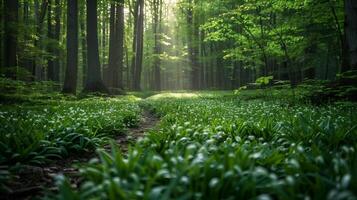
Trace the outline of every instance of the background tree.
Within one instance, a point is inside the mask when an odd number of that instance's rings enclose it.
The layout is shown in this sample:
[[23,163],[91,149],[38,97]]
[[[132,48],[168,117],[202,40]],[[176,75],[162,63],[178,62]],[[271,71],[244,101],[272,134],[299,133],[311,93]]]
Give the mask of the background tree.
[[345,23],[345,32],[347,44],[349,63],[351,69],[357,70],[357,1],[353,0],[345,0],[345,16],[346,14]]
[[102,92],[107,93],[108,91],[106,87],[103,82],[101,75],[101,71],[99,59],[98,41],[97,24],[97,0],[87,0],[87,37],[87,50],[88,54],[87,58],[88,60],[87,62],[88,66],[86,80],[86,84],[84,88],[84,92]]
[[135,54],[135,58],[133,68],[134,73],[133,82],[133,90],[141,90],[141,74],[142,70],[143,54],[144,24],[144,0],[138,0],[137,3],[136,7],[137,11],[136,22],[135,20],[136,25],[136,29],[134,38],[135,40],[135,48],[134,52]]
[[4,47],[5,45],[4,58],[5,62],[4,63],[6,73],[5,73],[7,77],[11,78],[15,78],[16,76],[15,75],[17,63],[17,43],[18,31],[18,6],[19,8],[18,0],[5,0],[4,6],[5,14],[5,42]]
[[67,64],[65,78],[63,88],[63,92],[66,93],[70,93],[74,94],[76,93],[78,66],[78,4],[77,0],[67,0]]

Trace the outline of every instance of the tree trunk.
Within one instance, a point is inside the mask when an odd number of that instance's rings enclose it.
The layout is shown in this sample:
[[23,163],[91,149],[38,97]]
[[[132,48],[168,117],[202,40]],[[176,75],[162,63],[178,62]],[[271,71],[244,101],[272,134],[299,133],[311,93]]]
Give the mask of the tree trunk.
[[114,87],[123,89],[123,79],[124,59],[124,34],[125,24],[124,5],[124,0],[120,0],[118,5],[117,6],[117,14],[116,27],[117,33],[116,42],[118,46],[118,60],[117,58],[118,71],[117,73],[118,77],[116,82],[114,82]]
[[345,33],[347,45],[350,69],[357,70],[357,1],[355,0],[345,0],[345,13],[346,17],[345,24]]
[[161,62],[160,57],[161,51],[160,40],[159,36],[161,33],[161,25],[162,9],[162,5],[160,0],[153,0],[153,25],[154,45],[154,52],[153,71],[154,69],[152,84],[154,90],[160,91],[161,89],[161,77],[160,66]]
[[[53,29],[52,22],[52,0],[48,0],[48,4],[47,21],[47,36],[51,41],[47,48],[49,54],[53,55],[54,51],[53,50],[53,46],[52,42],[54,39]],[[54,63],[52,58],[48,58],[47,62],[48,66],[47,76],[49,81],[54,81]]]
[[108,87],[114,87],[115,83],[115,81],[116,83],[118,78],[117,71],[117,57],[118,51],[117,53],[116,34],[116,6],[114,2],[111,3],[110,12],[110,29],[109,48],[109,74],[107,82],[105,82],[109,84]]
[[[4,68],[5,63],[4,62],[4,50],[5,52],[4,45],[5,39],[4,35],[4,31],[1,31],[0,34],[0,71],[3,66]],[[4,30],[4,13],[5,15],[4,10],[4,1],[1,0],[0,3],[0,30]]]
[[81,9],[79,14],[80,16],[80,26],[81,34],[80,32],[81,39],[81,43],[82,51],[81,49],[82,61],[82,82],[83,86],[84,86],[86,82],[87,66],[87,45],[86,36],[85,17],[85,2],[81,2]]
[[137,91],[142,89],[140,88],[141,84],[141,75],[142,69],[143,49],[143,37],[144,9],[144,0],[138,0],[138,4],[139,4],[138,8],[137,25],[136,42],[135,53],[134,82],[134,87],[133,89]]
[[18,20],[18,0],[5,0],[5,42],[4,61],[5,59],[4,65],[6,68],[6,74],[5,72],[6,77],[15,79],[16,77],[15,70],[16,72],[17,60],[17,44],[18,24],[17,26]]
[[187,11],[187,23],[188,29],[187,27],[188,33],[187,31],[188,41],[188,49],[189,57],[191,68],[191,89],[195,90],[199,89],[199,64],[197,58],[199,52],[197,46],[194,41],[198,39],[199,32],[198,31],[197,22],[194,21],[193,4],[193,2],[194,1],[190,0],[188,1],[189,7]]
[[124,1],[122,1],[117,4],[112,3],[110,13],[110,31],[109,54],[109,78],[108,82],[110,87],[117,88],[123,88],[122,83],[123,64],[124,52]]
[[65,75],[65,79],[63,88],[63,92],[66,93],[76,94],[77,79],[78,63],[78,4],[77,0],[67,0],[67,66]]
[[[42,49],[41,40],[42,42],[42,34],[43,26],[47,10],[48,6],[48,0],[42,0],[41,6],[39,6],[38,1],[35,1],[36,13],[36,34],[37,38],[35,40],[35,47],[40,50]],[[36,56],[33,58],[32,65],[32,72],[34,80],[41,80],[44,78],[43,67],[38,65],[38,60],[39,62],[42,56],[41,54],[40,56]]]
[[86,84],[84,88],[84,92],[101,92],[108,93],[108,89],[104,85],[101,75],[101,71],[99,59],[98,41],[97,24],[97,0],[87,0],[87,48],[88,56],[87,54],[88,63],[87,61],[88,66]]
[[54,55],[55,57],[53,61],[53,81],[58,82],[60,81],[60,57],[59,59],[60,55],[60,39],[61,21],[61,0],[55,0],[55,23],[54,38],[56,41],[57,45],[54,51]]
[[[137,38],[138,26],[137,28],[138,22],[138,14],[140,5],[139,1],[136,1],[134,8],[133,15],[133,25],[134,23],[133,32],[133,38],[132,47],[133,53],[131,61],[131,69],[130,67],[132,81],[130,86],[133,90],[135,87],[135,68],[136,52],[137,42]],[[129,79],[128,82],[130,82]]]

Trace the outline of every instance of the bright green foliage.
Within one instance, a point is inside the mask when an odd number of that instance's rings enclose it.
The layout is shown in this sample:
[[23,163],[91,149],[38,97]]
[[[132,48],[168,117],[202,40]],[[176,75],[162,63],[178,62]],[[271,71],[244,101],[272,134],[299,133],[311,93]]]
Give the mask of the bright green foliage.
[[267,85],[273,80],[273,76],[268,76],[266,77],[261,77],[256,80],[256,83],[262,86],[266,86]]
[[[326,62],[340,62],[338,57],[340,54],[339,50],[332,50],[331,45],[337,46],[341,45],[339,40],[343,19],[342,0],[327,1],[315,0],[317,1],[295,0],[291,1],[279,0],[271,1],[251,0],[227,1],[207,1],[206,4],[217,4],[217,6],[209,8],[217,12],[200,28],[207,31],[206,42],[216,42],[220,43],[229,42],[234,45],[225,45],[225,59],[232,60],[241,61],[244,66],[268,72],[269,60],[274,60],[282,65],[286,64],[290,71],[299,70],[303,71],[311,67],[310,65],[321,65],[326,54],[332,58]],[[287,73],[286,69],[277,71],[268,73],[266,75],[274,73]]]
[[356,147],[357,137],[356,116],[357,106],[351,103],[340,103],[319,107],[303,104],[290,104],[284,101],[269,101],[253,100],[247,101],[231,96],[217,96],[209,97],[206,92],[201,98],[193,94],[190,99],[188,94],[183,98],[173,95],[169,98],[149,98],[144,105],[163,118],[157,130],[150,131],[146,137],[133,146],[125,157],[115,146],[111,153],[99,151],[100,160],[94,160],[89,164],[81,168],[81,174],[85,178],[79,189],[72,189],[63,180],[57,198],[96,199],[239,199],[356,199],[357,161]]
[[7,184],[23,165],[29,165],[42,166],[54,160],[58,160],[70,156],[76,156],[81,153],[89,151],[93,151],[98,147],[105,145],[113,138],[121,134],[125,134],[126,128],[132,127],[138,124],[141,110],[134,99],[129,97],[128,98],[116,99],[93,98],[77,101],[61,101],[55,104],[30,106],[25,104],[13,106],[0,106],[0,191],[4,190]]
[[63,156],[80,151],[93,149],[103,143],[109,137],[118,134],[122,134],[125,128],[135,126],[138,122],[138,117],[140,110],[137,104],[129,100],[124,100],[88,99],[76,102],[62,102],[54,106],[17,106],[14,108],[2,107],[0,114],[0,122],[2,125],[0,129],[0,136],[1,140],[0,145],[1,151],[0,164],[11,165],[17,163],[24,163],[39,164],[44,162],[48,159]]

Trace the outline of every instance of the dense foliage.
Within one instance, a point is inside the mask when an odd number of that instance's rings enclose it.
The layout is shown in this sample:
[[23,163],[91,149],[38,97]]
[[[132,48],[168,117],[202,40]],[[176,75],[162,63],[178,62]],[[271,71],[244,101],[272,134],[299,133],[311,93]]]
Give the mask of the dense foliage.
[[170,98],[151,97],[143,103],[162,118],[159,128],[148,133],[147,137],[143,139],[130,149],[126,157],[114,146],[112,153],[99,151],[100,160],[94,160],[89,164],[81,168],[81,173],[85,180],[79,189],[71,189],[66,180],[60,177],[60,193],[58,198],[85,199],[91,198],[114,199],[232,199],[238,198],[279,199],[295,198],[300,199],[341,199],[356,198],[356,140],[356,104],[340,103],[318,107],[299,103],[294,105],[282,101],[242,100],[238,97],[226,96],[210,93],[188,94],[176,99],[174,93]]
[[12,96],[16,105],[9,104],[9,99],[5,101],[7,103],[0,106],[0,167],[3,171],[0,175],[2,180],[0,184],[1,190],[4,193],[6,182],[13,180],[16,181],[16,177],[12,177],[25,165],[44,166],[54,160],[58,160],[86,152],[94,151],[98,147],[108,143],[112,137],[114,138],[121,134],[125,134],[125,130],[138,124],[140,117],[140,110],[135,97],[128,97],[117,99],[91,98],[80,100],[75,100],[62,96],[64,100],[58,101],[54,101],[50,99],[44,99],[35,101],[30,100],[39,96],[38,95],[32,96],[21,97],[20,105],[18,95]]

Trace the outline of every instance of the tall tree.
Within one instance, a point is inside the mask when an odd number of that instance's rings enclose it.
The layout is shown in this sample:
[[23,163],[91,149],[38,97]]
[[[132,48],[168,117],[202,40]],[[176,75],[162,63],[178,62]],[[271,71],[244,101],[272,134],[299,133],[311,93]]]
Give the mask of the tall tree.
[[142,70],[143,52],[143,45],[144,25],[144,0],[139,0],[137,1],[137,5],[138,11],[137,9],[136,26],[137,29],[134,37],[136,38],[135,51],[134,50],[135,56],[134,66],[133,89],[136,90],[141,90],[141,74]]
[[7,77],[11,78],[15,78],[15,70],[10,70],[10,68],[13,68],[17,66],[17,49],[18,21],[18,6],[19,8],[18,0],[5,0],[5,43],[4,60],[5,58],[4,66],[7,68],[5,73]]
[[[48,4],[47,21],[47,36],[51,41],[48,45],[48,54],[49,52],[52,56],[54,53],[52,41],[56,38],[54,38],[54,34],[52,22],[52,0],[48,0]],[[54,81],[54,65],[53,58],[49,58],[47,59],[48,67],[48,80]]]
[[154,44],[154,48],[153,52],[154,54],[153,69],[154,79],[152,85],[153,83],[153,89],[156,90],[161,90],[161,73],[160,66],[161,62],[160,58],[161,50],[161,45],[160,40],[162,28],[161,22],[162,18],[162,0],[154,0],[152,1],[152,5],[153,25]]
[[345,32],[347,44],[348,53],[349,63],[351,69],[357,70],[357,1],[355,0],[345,0]]
[[66,93],[70,93],[75,94],[76,92],[77,82],[78,60],[78,4],[77,0],[67,0],[67,66],[65,75],[65,79],[63,88],[63,92]]
[[86,80],[86,84],[84,88],[84,92],[103,92],[108,93],[108,89],[104,85],[101,75],[101,71],[99,59],[98,41],[97,24],[97,0],[86,0],[87,10],[87,49],[88,55],[87,57],[88,61],[87,60],[88,67]]
[[194,10],[194,1],[192,0],[188,0],[186,13],[187,31],[187,36],[188,56],[190,61],[191,71],[191,89],[195,90],[199,89],[199,70],[198,53],[197,42],[199,34],[197,19],[194,18],[195,15]]
[[133,54],[131,60],[131,66],[129,71],[128,69],[128,74],[130,70],[131,80],[132,78],[131,83],[129,79],[127,80],[130,85],[131,89],[134,89],[135,81],[135,68],[136,52],[137,40],[137,36],[138,26],[137,28],[138,23],[137,22],[138,20],[139,4],[140,6],[139,1],[136,1],[134,0],[135,3],[134,8],[130,2],[132,1],[129,1],[129,9],[133,17],[133,33],[132,48]]
[[121,1],[116,4],[114,3],[111,4],[110,15],[110,31],[109,54],[109,73],[110,71],[109,78],[110,86],[114,88],[122,88],[122,76],[124,48],[123,49],[124,37],[124,1]]
[[80,33],[81,41],[81,45],[82,67],[82,83],[84,86],[86,82],[87,66],[87,49],[86,32],[86,28],[85,23],[86,25],[85,16],[85,12],[86,10],[85,5],[86,3],[82,1],[80,3],[80,10],[79,14],[80,20],[80,28],[81,32]]
[[[35,13],[36,19],[35,17],[36,23],[36,37],[34,46],[39,50],[42,50],[42,43],[43,39],[42,35],[43,27],[45,20],[47,10],[48,6],[48,0],[42,0],[41,4],[39,4],[38,0],[35,0]],[[44,67],[39,65],[40,61],[41,61],[42,55],[39,56],[37,56],[33,57],[32,62],[32,70],[33,78],[36,80],[42,80],[44,77]]]
[[54,21],[55,19],[54,32],[54,38],[56,42],[56,46],[53,53],[54,53],[53,70],[53,81],[58,82],[60,81],[60,42],[61,24],[61,12],[62,7],[61,0],[55,0],[55,16]]
[[115,28],[116,22],[116,6],[114,2],[112,2],[110,6],[110,29],[109,48],[109,75],[108,79],[109,85],[110,87],[114,87],[115,81],[114,79],[118,77],[117,76],[116,72],[117,72],[116,68],[117,68],[116,64],[117,60],[117,45],[115,40],[116,36],[116,26]]
[[114,84],[113,86],[117,88],[123,88],[123,79],[124,59],[124,36],[125,30],[124,7],[124,0],[119,0],[119,2],[117,6],[117,18],[116,22],[117,38],[116,36],[118,47],[118,61],[117,59],[118,65],[118,79],[116,82],[114,78]]

